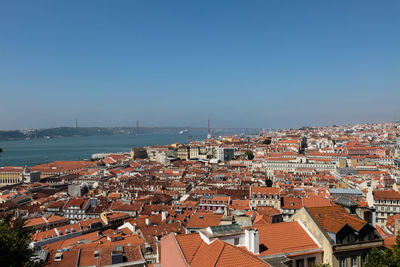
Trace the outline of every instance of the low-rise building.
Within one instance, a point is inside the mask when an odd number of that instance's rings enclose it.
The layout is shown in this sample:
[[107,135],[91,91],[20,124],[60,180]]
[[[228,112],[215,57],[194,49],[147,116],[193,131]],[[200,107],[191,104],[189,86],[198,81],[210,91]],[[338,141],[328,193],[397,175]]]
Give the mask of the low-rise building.
[[273,207],[277,209],[280,209],[280,192],[279,188],[275,187],[262,187],[252,186],[250,189],[250,196],[249,194],[250,201],[250,205],[254,207],[261,206],[266,206]]
[[291,217],[291,221],[301,221],[307,230],[313,235],[324,251],[323,256],[323,263],[329,263],[332,267],[353,266],[361,266],[370,250],[374,248],[382,248],[384,244],[382,239],[373,225],[357,217],[356,215],[350,214],[341,206],[330,206],[326,207],[316,207],[310,208],[304,207]]
[[381,227],[385,227],[387,221],[387,217],[393,215],[400,214],[400,193],[393,190],[383,190],[379,191],[375,190],[377,191],[373,191],[373,204],[376,209],[376,221],[377,225]]

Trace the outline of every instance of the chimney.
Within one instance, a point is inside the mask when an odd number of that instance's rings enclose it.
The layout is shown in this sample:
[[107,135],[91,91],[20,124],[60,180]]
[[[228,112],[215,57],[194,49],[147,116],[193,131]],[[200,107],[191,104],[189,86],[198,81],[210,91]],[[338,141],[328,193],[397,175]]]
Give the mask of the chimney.
[[168,215],[168,212],[166,211],[162,211],[161,213],[162,221],[165,221]]
[[148,226],[150,226],[151,222],[150,224],[150,219],[148,218],[145,219],[145,224]]
[[256,255],[260,254],[259,253],[259,233],[257,229],[246,229],[245,232],[245,242],[247,250],[252,253]]
[[229,208],[230,207],[225,207],[224,212],[224,216],[231,216],[231,212]]

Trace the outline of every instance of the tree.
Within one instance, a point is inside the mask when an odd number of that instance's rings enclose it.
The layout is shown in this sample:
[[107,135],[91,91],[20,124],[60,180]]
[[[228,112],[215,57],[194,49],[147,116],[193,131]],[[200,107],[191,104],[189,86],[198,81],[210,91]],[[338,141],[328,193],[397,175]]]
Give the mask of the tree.
[[249,151],[246,151],[245,154],[249,160],[250,160],[254,159],[254,155],[253,152]]
[[271,143],[271,139],[267,138],[269,139],[264,140],[263,143],[263,144],[267,145],[270,145]]
[[0,261],[2,266],[8,266],[13,267],[26,266],[24,267],[33,266],[38,266],[38,265],[30,261],[30,259],[34,252],[29,246],[31,239],[30,230],[24,227],[25,220],[20,217],[14,220],[11,220],[11,216],[7,216],[7,217],[0,220]]
[[395,243],[391,248],[379,249],[374,248],[368,255],[364,266],[369,267],[381,266],[382,267],[395,267],[400,266],[400,236],[399,233],[396,237],[396,241]]

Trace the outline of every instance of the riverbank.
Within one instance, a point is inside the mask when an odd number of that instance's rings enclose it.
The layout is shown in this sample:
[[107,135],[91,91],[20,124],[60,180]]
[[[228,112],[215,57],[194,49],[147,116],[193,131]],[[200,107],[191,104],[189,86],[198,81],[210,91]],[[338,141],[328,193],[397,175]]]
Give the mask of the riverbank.
[[206,138],[207,133],[205,129],[202,131],[190,131],[189,133],[181,135],[177,132],[165,133],[141,134],[137,135],[133,134],[94,136],[77,136],[60,138],[21,140],[0,142],[0,145],[3,149],[3,153],[0,154],[0,166],[31,166],[43,163],[60,160],[81,160],[86,159],[90,160],[91,155],[100,152],[108,153],[117,152],[129,152],[131,147],[139,147],[157,145],[167,145],[175,142],[182,143],[187,143],[189,135],[191,140],[202,140]]

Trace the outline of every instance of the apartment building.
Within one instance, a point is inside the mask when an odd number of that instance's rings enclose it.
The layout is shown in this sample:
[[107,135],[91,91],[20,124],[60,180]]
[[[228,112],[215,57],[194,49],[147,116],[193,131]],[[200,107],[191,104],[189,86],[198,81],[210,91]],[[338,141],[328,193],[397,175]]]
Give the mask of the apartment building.
[[280,209],[280,203],[281,205],[280,197],[280,193],[279,188],[275,187],[262,187],[252,186],[250,189],[250,204],[252,207],[265,206],[273,207],[277,209]]
[[301,221],[305,227],[315,238],[322,247],[323,251],[323,262],[328,263],[333,267],[361,267],[369,251],[374,248],[383,248],[384,242],[373,225],[353,214],[349,214],[343,206],[328,206],[326,207],[314,207],[310,208],[304,207],[297,212],[291,217],[290,221]]
[[377,225],[383,228],[386,228],[387,217],[393,215],[400,214],[400,193],[393,190],[384,190],[378,191],[376,190],[372,192],[373,198],[373,204],[376,210],[376,221]]

